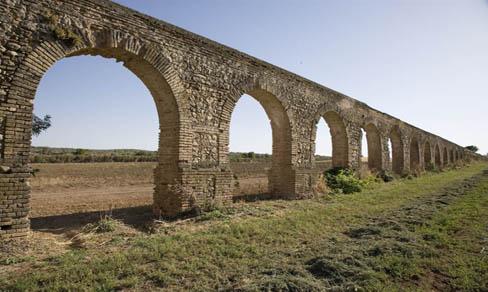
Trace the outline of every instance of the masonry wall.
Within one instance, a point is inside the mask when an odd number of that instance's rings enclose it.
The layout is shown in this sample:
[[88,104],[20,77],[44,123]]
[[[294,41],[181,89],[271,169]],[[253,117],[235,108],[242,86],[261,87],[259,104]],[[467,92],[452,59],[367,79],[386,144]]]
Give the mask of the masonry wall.
[[[367,132],[371,167],[384,172],[392,169],[400,174],[410,171],[412,160],[421,168],[425,167],[424,149],[428,141],[433,161],[437,164],[451,163],[455,159],[478,158],[475,154],[467,152],[460,146],[369,107],[365,104],[332,90],[262,61],[166,23],[111,2],[102,0],[1,0],[0,6],[0,237],[5,238],[25,235],[28,230],[30,155],[32,112],[36,89],[43,75],[54,63],[63,58],[84,55],[98,55],[123,61],[125,66],[141,79],[153,95],[158,112],[160,124],[159,164],[155,171],[154,213],[158,216],[174,217],[208,200],[232,201],[232,173],[228,159],[229,132],[230,120],[235,104],[243,94],[248,93],[261,103],[270,119],[273,133],[273,159],[270,171],[270,192],[277,197],[292,198],[309,194],[318,172],[314,159],[317,121],[323,117],[330,124],[333,141],[333,165],[356,168],[360,165],[362,128]],[[394,141],[393,162],[389,161],[388,139]]]

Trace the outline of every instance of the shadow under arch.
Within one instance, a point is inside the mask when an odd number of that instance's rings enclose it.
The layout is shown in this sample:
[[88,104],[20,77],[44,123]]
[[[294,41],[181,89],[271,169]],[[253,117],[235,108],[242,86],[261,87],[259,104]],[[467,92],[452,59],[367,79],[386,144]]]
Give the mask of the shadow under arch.
[[416,136],[415,136],[411,138],[410,147],[410,169],[413,170],[417,169],[420,165],[420,149],[418,140]]
[[[53,64],[64,58],[86,55],[100,56],[106,58],[114,58],[119,62],[123,62],[125,66],[143,82],[153,97],[157,109],[160,126],[158,160],[158,165],[154,172],[155,189],[153,199],[153,211],[154,215],[175,216],[182,212],[184,204],[179,195],[175,195],[169,192],[169,185],[180,178],[179,163],[183,158],[180,152],[182,117],[183,110],[179,98],[183,88],[178,77],[165,57],[152,45],[145,45],[135,42],[129,34],[124,37],[119,32],[111,31],[104,31],[93,34],[97,41],[92,42],[93,46],[88,46],[84,43],[72,47],[66,45],[61,41],[47,41],[40,44],[18,65],[21,72],[30,72],[25,75],[17,75],[19,80],[13,80],[9,96],[17,96],[31,104],[35,97],[37,88],[43,76]],[[4,145],[12,147],[20,142],[6,139]],[[31,139],[21,141],[25,147],[29,150]],[[32,105],[27,113],[32,122],[33,108]],[[25,166],[29,163],[28,156],[21,161]],[[11,152],[11,157],[19,156],[19,153]],[[26,127],[26,131],[31,136],[30,127]],[[8,154],[5,159],[9,160]]]
[[435,164],[438,168],[439,167],[442,165],[441,160],[441,153],[439,144],[437,143],[435,146]]
[[394,173],[399,174],[403,174],[404,166],[404,148],[400,130],[398,126],[394,126],[391,130],[389,136],[391,142],[392,150],[392,169]]
[[368,153],[368,166],[370,170],[374,171],[378,171],[382,170],[382,151],[381,138],[378,129],[375,124],[371,123],[367,123],[363,128],[365,130],[366,134]]
[[424,168],[427,168],[432,166],[432,158],[431,145],[429,141],[426,141],[424,144],[424,151],[423,149],[424,155]]
[[443,150],[443,165],[445,165],[449,164],[449,156],[447,147],[444,147]]

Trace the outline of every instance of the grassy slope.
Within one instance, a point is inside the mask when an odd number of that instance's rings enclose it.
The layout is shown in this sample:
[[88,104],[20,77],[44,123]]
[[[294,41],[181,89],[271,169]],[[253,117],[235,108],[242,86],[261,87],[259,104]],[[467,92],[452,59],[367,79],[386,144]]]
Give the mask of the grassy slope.
[[155,289],[166,291],[263,291],[337,291],[360,290],[379,291],[487,291],[488,256],[483,248],[488,248],[488,174],[463,182],[487,168],[488,164],[475,164],[460,170],[426,175],[418,179],[386,184],[363,193],[299,201],[271,201],[242,206],[235,206],[227,212],[247,210],[249,216],[229,219],[225,212],[218,212],[210,217],[209,227],[195,230],[180,230],[166,234],[153,235],[141,234],[131,237],[109,233],[95,236],[90,240],[107,242],[96,249],[72,250],[60,255],[47,258],[23,258],[25,270],[0,281],[10,291],[108,291],[133,288],[143,291]]

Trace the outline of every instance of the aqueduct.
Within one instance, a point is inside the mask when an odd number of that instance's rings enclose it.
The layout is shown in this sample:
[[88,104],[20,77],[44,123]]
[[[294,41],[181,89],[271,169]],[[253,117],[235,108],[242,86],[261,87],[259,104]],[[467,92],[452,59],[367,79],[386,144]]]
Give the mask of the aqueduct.
[[[289,72],[225,46],[107,0],[1,0],[0,5],[0,161],[0,239],[25,236],[29,228],[29,199],[31,170],[29,166],[33,105],[37,87],[44,74],[56,61],[67,57],[90,54],[117,59],[142,80],[154,98],[160,121],[159,161],[154,173],[155,183],[153,210],[156,215],[177,216],[205,199],[232,201],[232,173],[229,167],[228,154],[230,118],[236,103],[243,94],[249,94],[261,103],[271,121],[273,142],[272,167],[269,175],[270,191],[275,197],[290,198],[309,194],[318,175],[314,159],[317,121],[323,117],[330,127],[333,149],[333,165],[356,168],[360,165],[362,129],[367,133],[369,167],[379,171],[390,170],[402,174],[414,168],[425,168],[429,162],[439,166],[460,159],[465,159],[475,155],[460,146],[369,107],[363,103]],[[389,153],[389,140],[392,146],[392,162]]]

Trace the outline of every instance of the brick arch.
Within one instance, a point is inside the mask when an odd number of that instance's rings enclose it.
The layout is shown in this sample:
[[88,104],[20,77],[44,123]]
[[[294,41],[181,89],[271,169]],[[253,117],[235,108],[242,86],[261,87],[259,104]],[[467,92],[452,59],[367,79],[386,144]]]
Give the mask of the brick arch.
[[235,88],[225,103],[221,115],[219,127],[223,135],[221,135],[221,153],[220,158],[223,163],[228,163],[230,125],[231,117],[237,103],[244,94],[247,94],[259,102],[266,113],[271,125],[272,131],[272,166],[269,175],[269,190],[272,194],[282,196],[293,196],[295,192],[294,181],[292,177],[294,163],[293,158],[296,152],[293,146],[296,142],[295,135],[293,135],[293,116],[292,112],[286,109],[284,103],[286,102],[280,93],[280,90],[269,85],[265,78],[252,78],[246,80]]
[[368,165],[369,169],[378,171],[382,169],[382,147],[380,134],[377,126],[372,122],[367,122],[362,128],[365,130],[366,134],[368,153]]
[[410,141],[410,169],[412,170],[418,168],[420,164],[420,145],[417,137],[415,136],[413,136]]
[[425,141],[423,149],[424,159],[424,167],[426,168],[431,165],[432,165],[432,157],[431,144],[429,141]]
[[404,148],[402,136],[400,129],[398,126],[393,126],[395,127],[392,127],[389,133],[389,138],[391,142],[392,150],[392,171],[398,174],[402,174],[404,169]]
[[435,148],[435,154],[434,152],[435,158],[434,156],[435,161],[436,162],[434,162],[437,167],[440,167],[442,163],[441,162],[441,152],[440,148],[439,143],[436,143]]
[[[64,58],[85,55],[96,55],[124,62],[124,65],[144,83],[153,97],[157,110],[160,124],[159,151],[158,165],[154,173],[155,186],[153,210],[156,215],[173,216],[183,211],[185,203],[178,195],[171,194],[168,189],[169,185],[180,179],[179,164],[192,154],[188,150],[182,147],[187,135],[182,135],[182,129],[188,129],[185,125],[185,116],[183,89],[178,76],[171,66],[169,62],[156,47],[133,38],[129,35],[116,31],[101,31],[91,35],[92,39],[75,46],[68,46],[61,41],[49,41],[43,42],[36,47],[23,59],[19,65],[10,89],[8,98],[14,97],[30,104],[28,111],[21,115],[17,114],[14,119],[32,122],[32,104],[39,84],[46,71],[58,61]],[[23,147],[30,147],[31,126],[27,122],[24,131],[28,136]],[[29,157],[25,157],[21,162],[27,165]],[[6,139],[5,144],[7,148],[10,142]],[[9,153],[13,156],[18,155],[14,152]],[[6,160],[10,159],[7,154]]]
[[336,107],[328,105],[323,105],[316,115],[312,127],[312,141],[315,141],[318,122],[323,118],[329,127],[332,145],[332,167],[350,167],[349,150],[349,138],[344,119],[344,114]]

